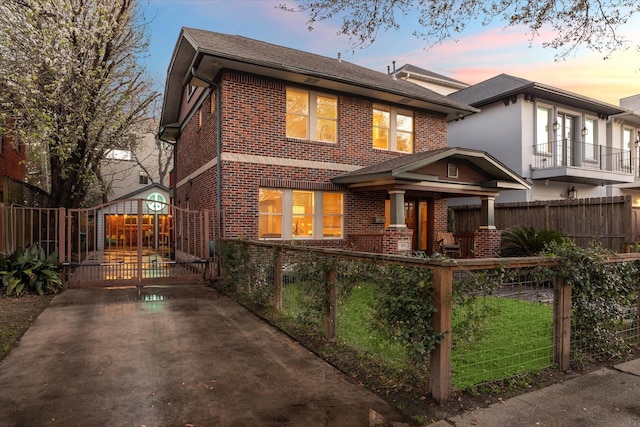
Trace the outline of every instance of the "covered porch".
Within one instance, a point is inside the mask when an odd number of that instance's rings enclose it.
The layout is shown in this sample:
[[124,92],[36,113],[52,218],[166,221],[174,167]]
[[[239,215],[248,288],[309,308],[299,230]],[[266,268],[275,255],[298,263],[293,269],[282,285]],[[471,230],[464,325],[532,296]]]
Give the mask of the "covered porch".
[[486,152],[464,148],[448,147],[399,157],[338,176],[331,181],[337,184],[346,185],[352,193],[385,193],[385,215],[373,218],[374,222],[379,224],[379,233],[353,233],[347,236],[356,250],[389,254],[413,255],[417,253],[429,255],[440,251],[437,237],[439,233],[449,232],[447,225],[447,199],[455,197],[479,197],[481,201],[481,225],[472,236],[466,236],[459,243],[466,248],[459,255],[471,257],[494,257],[499,249],[501,234],[495,227],[494,206],[495,199],[503,189],[530,189],[530,184]]

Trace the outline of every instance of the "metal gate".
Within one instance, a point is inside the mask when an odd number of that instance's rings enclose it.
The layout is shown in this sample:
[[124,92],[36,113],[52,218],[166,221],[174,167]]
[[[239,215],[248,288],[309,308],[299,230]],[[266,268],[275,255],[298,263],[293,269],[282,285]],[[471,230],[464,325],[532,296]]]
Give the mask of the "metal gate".
[[187,210],[157,200],[141,199],[129,199],[105,204],[87,209],[53,209],[18,207],[0,207],[0,225],[3,232],[0,241],[0,251],[9,253],[17,248],[37,244],[41,245],[47,254],[57,251],[63,270],[66,286],[73,287],[118,286],[191,283],[203,283],[213,276],[214,256],[213,249],[215,241],[212,212]]

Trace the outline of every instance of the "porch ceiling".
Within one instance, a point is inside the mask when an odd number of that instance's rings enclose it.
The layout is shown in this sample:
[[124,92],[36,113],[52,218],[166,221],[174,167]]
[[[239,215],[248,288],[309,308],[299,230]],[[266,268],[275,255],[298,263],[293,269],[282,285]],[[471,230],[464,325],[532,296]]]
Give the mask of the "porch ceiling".
[[[441,149],[407,155],[359,169],[333,178],[332,183],[345,184],[353,191],[410,190],[439,194],[445,197],[468,196],[496,196],[502,189],[531,189],[530,183],[485,152],[466,148],[450,147]],[[440,171],[450,162],[466,166],[469,171],[457,177],[451,177]]]

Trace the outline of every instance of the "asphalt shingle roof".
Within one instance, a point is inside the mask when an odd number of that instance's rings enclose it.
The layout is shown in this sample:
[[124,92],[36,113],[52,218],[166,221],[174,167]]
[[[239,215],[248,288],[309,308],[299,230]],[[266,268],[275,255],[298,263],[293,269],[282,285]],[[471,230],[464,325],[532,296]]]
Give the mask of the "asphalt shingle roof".
[[573,106],[607,115],[615,114],[625,111],[624,108],[561,89],[503,73],[499,75],[448,95],[450,99],[476,107],[480,108],[506,97],[523,93],[528,94],[534,97]]
[[277,69],[289,71],[334,81],[380,90],[445,106],[472,112],[477,111],[466,104],[446,97],[435,92],[406,81],[394,79],[386,73],[380,72],[345,61],[306,52],[236,35],[231,35],[191,28],[183,28],[183,33],[197,49],[207,54]]

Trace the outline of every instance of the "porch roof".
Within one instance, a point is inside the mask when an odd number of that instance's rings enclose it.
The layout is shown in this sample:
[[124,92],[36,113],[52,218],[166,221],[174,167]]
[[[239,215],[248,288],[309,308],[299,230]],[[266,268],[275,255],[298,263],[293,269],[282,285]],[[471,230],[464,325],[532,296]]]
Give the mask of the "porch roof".
[[[348,185],[350,189],[357,191],[388,190],[415,190],[443,194],[449,197],[462,196],[495,196],[503,189],[516,190],[530,189],[531,185],[526,180],[484,151],[457,147],[448,147],[439,149],[402,156],[343,174],[332,179],[332,183]],[[458,178],[449,176],[440,172],[450,163],[460,165],[469,170]]]

